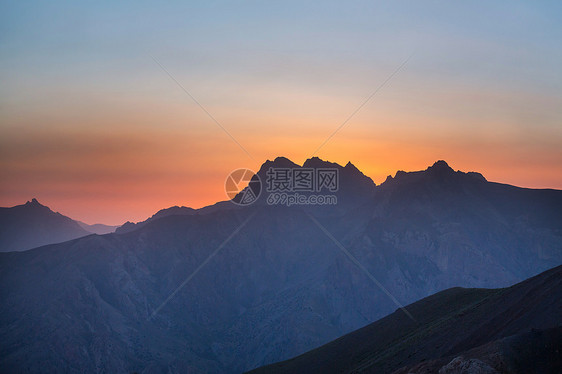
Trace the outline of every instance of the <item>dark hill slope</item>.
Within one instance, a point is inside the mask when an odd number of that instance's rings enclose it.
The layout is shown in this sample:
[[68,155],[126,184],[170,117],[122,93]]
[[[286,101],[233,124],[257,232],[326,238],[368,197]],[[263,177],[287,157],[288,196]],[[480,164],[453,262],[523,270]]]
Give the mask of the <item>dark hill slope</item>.
[[[434,372],[460,354],[492,342],[488,347],[467,354],[480,357],[489,352],[511,349],[512,353],[504,353],[507,361],[516,361],[508,364],[523,370],[526,362],[517,362],[516,356],[527,356],[526,361],[536,359],[541,353],[554,361],[557,356],[550,351],[562,348],[559,344],[561,335],[559,329],[532,332],[531,329],[548,329],[562,325],[562,265],[511,287],[502,289],[474,289],[452,288],[423,299],[406,307],[416,320],[412,321],[400,310],[378,321],[307,353],[292,359],[255,370],[250,373],[358,373],[362,372],[377,373],[391,373],[404,366],[410,367],[399,371],[401,373]],[[535,354],[526,352],[525,346],[539,347],[545,342],[551,344]],[[430,364],[412,365],[434,359]]]

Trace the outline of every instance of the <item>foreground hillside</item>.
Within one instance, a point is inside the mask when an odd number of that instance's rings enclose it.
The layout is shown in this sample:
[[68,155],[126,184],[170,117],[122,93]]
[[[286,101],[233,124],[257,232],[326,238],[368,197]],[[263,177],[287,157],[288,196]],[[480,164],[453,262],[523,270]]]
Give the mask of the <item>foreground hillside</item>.
[[[176,208],[114,234],[94,235],[18,253],[0,253],[0,371],[17,372],[191,372],[238,373],[299,355],[390,314],[398,307],[451,287],[505,287],[562,264],[562,191],[525,189],[488,182],[480,174],[457,172],[441,161],[423,171],[410,173],[400,172],[378,187],[351,164],[342,167],[315,158],[305,162],[306,167],[339,167],[341,179],[336,206],[269,206],[261,201],[242,208],[227,202],[194,211]],[[277,165],[295,167],[288,159],[278,159],[265,163],[260,172]]]
[[471,368],[476,373],[562,373],[562,265],[530,279],[508,288],[500,289],[474,289],[454,288],[443,291],[407,306],[415,321],[411,320],[400,310],[378,321],[312,351],[290,360],[261,368],[250,372],[275,374],[294,373],[394,373],[398,374],[419,373],[460,373],[460,367]]

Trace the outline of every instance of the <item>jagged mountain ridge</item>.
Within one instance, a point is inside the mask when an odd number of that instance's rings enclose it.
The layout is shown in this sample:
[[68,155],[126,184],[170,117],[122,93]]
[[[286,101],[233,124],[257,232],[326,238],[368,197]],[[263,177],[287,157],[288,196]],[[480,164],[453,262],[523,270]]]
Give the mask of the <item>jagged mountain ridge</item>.
[[[261,204],[239,207],[226,202],[185,215],[170,215],[155,219],[130,232],[84,238],[23,253],[0,254],[1,307],[0,312],[0,336],[6,342],[0,367],[41,372],[36,366],[21,366],[24,358],[33,357],[29,362],[43,362],[43,371],[69,361],[80,370],[105,371],[240,372],[297,355],[365,325],[395,310],[397,306],[343,254],[336,244],[310,219],[311,215],[404,305],[452,286],[497,287],[510,285],[561,263],[562,191],[524,189],[488,182],[475,175],[453,171],[441,164],[422,172],[399,173],[391,180],[355,196],[337,209],[294,206],[290,208]],[[151,319],[149,317],[216,248],[222,249]],[[47,353],[43,346],[48,341],[51,348]],[[342,196],[348,191],[344,187],[337,192]],[[22,347],[22,338],[31,343]]]

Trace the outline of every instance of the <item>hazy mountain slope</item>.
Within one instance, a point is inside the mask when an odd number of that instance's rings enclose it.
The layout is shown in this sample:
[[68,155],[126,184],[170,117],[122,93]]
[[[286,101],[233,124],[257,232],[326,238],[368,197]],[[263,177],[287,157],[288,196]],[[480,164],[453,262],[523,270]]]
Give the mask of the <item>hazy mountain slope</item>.
[[187,207],[181,206],[182,207],[176,206],[164,209],[159,211],[152,216],[147,219],[147,220],[135,223],[127,222],[123,225],[116,228],[115,232],[120,233],[124,233],[132,231],[142,227],[147,223],[153,220],[165,217],[172,215],[191,215],[195,213],[195,209]]
[[[42,362],[41,366],[29,367],[32,372],[56,367],[62,362],[72,362],[81,370],[140,370],[153,364],[157,371],[194,363],[202,372],[243,368],[240,357],[247,359],[262,345],[251,336],[260,331],[250,321],[251,331],[246,330],[246,323],[236,326],[239,319],[265,322],[264,317],[275,326],[290,315],[295,321],[295,326],[305,326],[315,313],[301,306],[306,303],[309,263],[316,263],[319,271],[330,256],[322,256],[322,252],[306,253],[313,240],[316,245],[329,246],[328,239],[319,235],[310,236],[302,214],[272,215],[258,211],[253,230],[240,232],[220,255],[151,320],[147,321],[150,314],[242,221],[249,212],[240,217],[234,212],[212,214],[200,217],[176,216],[165,217],[129,234],[94,236],[26,252],[0,255],[0,281],[2,288],[0,315],[0,335],[4,342],[0,367],[11,369],[20,368],[24,359],[26,365]],[[294,342],[305,339],[297,349],[339,336],[343,332],[326,321],[319,321],[318,334],[298,336],[292,330],[277,338]],[[300,294],[301,298],[286,304],[280,297],[281,293]],[[235,345],[246,346],[250,351],[235,352]],[[263,333],[268,341],[275,333],[267,329]],[[297,351],[288,348],[288,355]],[[109,345],[115,353],[109,354]]]
[[57,243],[91,234],[91,233],[83,228],[75,221],[70,218],[54,212],[47,207],[41,204],[35,199],[24,204],[8,208],[0,208],[0,252],[15,251],[21,251],[47,244]]
[[[246,208],[223,202],[187,215],[170,215],[154,219],[131,232],[88,237],[27,252],[0,255],[0,338],[4,342],[0,356],[0,368],[36,372],[45,367],[84,370],[168,372],[185,372],[188,366],[206,372],[240,372],[300,354],[380,318],[397,309],[393,301],[353,263],[310,217],[312,216],[404,305],[451,286],[494,287],[509,285],[562,263],[561,214],[561,191],[529,190],[486,182],[480,175],[455,172],[441,163],[423,172],[400,174],[377,187],[350,164],[338,195],[343,203],[337,206],[273,207],[259,202]],[[152,319],[146,320],[217,248],[222,248]],[[318,165],[324,165],[320,159],[312,160]]]
[[[530,279],[505,289],[470,289],[454,288],[443,291],[414,303],[406,307],[416,320],[411,320],[400,310],[376,322],[342,337],[317,349],[287,361],[260,368],[251,373],[298,373],[302,372],[335,373],[390,373],[406,365],[399,373],[435,373],[462,353],[463,359],[477,358],[496,369],[503,367],[506,373],[518,372],[525,373],[536,372],[528,367],[528,363],[536,362],[534,366],[543,358],[542,364],[549,370],[556,366],[559,371],[562,367],[555,349],[561,349],[562,325],[562,265]],[[559,329],[528,333],[532,329],[546,329],[555,327]],[[547,373],[535,367],[538,372]]]
[[115,230],[120,226],[114,226],[102,224],[87,224],[83,222],[79,221],[76,221],[82,228],[89,232],[101,235],[115,232]]

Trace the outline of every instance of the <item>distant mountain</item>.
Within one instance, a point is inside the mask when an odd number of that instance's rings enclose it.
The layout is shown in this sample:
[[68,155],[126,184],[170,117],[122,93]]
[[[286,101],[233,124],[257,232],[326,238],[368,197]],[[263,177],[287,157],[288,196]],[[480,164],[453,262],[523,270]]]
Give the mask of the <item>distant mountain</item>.
[[400,309],[384,318],[314,350],[289,360],[260,368],[250,372],[255,374],[314,373],[385,373],[406,374],[437,373],[441,374],[456,373],[519,373],[523,374],[538,373],[542,374],[562,372],[562,265],[511,287],[502,289],[474,289],[452,288],[423,299],[405,307],[416,320],[411,320]]
[[[264,194],[253,205],[239,206],[223,201],[211,207],[153,218],[129,231],[83,238],[22,253],[0,253],[0,371],[44,372],[57,370],[99,372],[192,372],[237,373],[296,356],[368,324],[396,310],[398,304],[405,305],[450,287],[505,287],[562,264],[562,191],[525,189],[486,181],[480,174],[455,171],[442,161],[421,172],[399,172],[378,187],[351,164],[341,166],[314,158],[305,162],[305,167],[334,167],[341,171],[337,205],[268,205]],[[302,168],[286,158],[266,162],[257,174],[265,172],[271,164]]]
[[87,224],[83,222],[79,221],[76,221],[81,227],[87,231],[100,235],[111,233],[115,232],[115,231],[119,226],[114,226],[102,224]]
[[35,198],[25,204],[16,206],[9,208],[0,208],[0,252],[15,251],[21,251],[48,244],[57,243],[84,236],[91,234],[92,232],[82,226],[77,222],[59,213],[54,212],[47,207],[41,204]]
[[195,214],[196,210],[192,208],[183,206],[173,206],[173,207],[162,209],[146,220],[141,222],[135,223],[129,221],[114,230],[118,233],[124,233],[136,230],[144,226],[148,223],[154,220],[165,217],[175,215],[191,215]]

